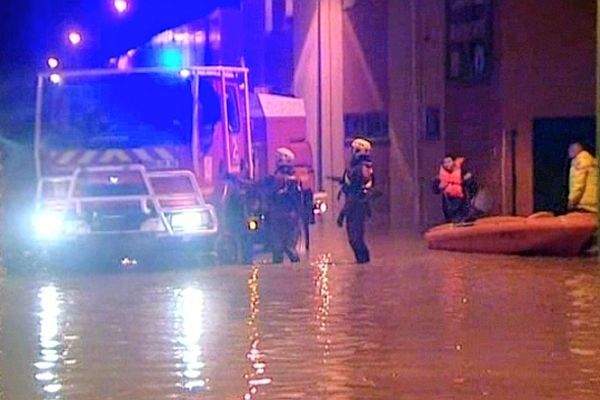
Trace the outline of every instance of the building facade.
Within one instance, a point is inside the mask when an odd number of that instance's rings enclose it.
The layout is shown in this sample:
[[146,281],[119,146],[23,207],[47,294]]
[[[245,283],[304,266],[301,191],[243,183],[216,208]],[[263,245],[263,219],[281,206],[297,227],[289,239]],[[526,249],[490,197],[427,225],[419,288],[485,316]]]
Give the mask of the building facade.
[[431,179],[436,175],[441,157],[448,152],[466,157],[473,172],[494,201],[493,212],[525,214],[544,209],[557,209],[565,192],[566,147],[571,140],[582,140],[594,147],[596,1],[590,0],[547,0],[542,4],[534,0],[246,0],[243,4],[247,29],[246,60],[253,73],[255,85],[276,92],[293,94],[305,100],[308,117],[308,132],[316,157],[321,187],[335,197],[336,187],[325,176],[339,174],[343,169],[349,140],[356,135],[369,136],[375,144],[375,159],[378,186],[385,192],[384,199],[375,204],[376,219],[396,227],[427,227],[441,220],[440,198],[431,192]]

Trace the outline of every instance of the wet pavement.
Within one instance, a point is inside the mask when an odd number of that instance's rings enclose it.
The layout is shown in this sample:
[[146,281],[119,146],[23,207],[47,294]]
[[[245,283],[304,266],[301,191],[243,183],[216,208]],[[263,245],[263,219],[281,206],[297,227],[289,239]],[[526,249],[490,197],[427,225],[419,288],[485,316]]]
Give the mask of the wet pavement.
[[0,398],[11,400],[60,399],[76,400],[229,399],[600,399],[600,278],[596,260],[510,257],[451,253],[428,251],[418,236],[402,234],[370,235],[374,260],[369,266],[354,266],[340,230],[319,227],[313,237],[315,243],[307,261],[300,264],[179,268],[145,271],[142,265],[127,269],[72,273],[3,273],[0,283]]

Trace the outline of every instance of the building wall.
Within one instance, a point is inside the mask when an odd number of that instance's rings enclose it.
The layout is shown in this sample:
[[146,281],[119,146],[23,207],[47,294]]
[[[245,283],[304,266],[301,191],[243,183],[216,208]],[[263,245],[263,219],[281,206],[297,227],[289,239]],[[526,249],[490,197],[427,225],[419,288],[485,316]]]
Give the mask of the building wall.
[[253,87],[265,85],[265,62],[264,58],[265,48],[265,17],[263,0],[245,0],[242,5],[244,32],[244,48],[243,53],[244,63],[250,70],[249,82],[251,87]]
[[[307,136],[313,149],[315,163],[318,164],[318,124],[318,36],[317,5],[315,0],[306,0],[300,7],[297,1],[294,4],[294,25],[293,29],[294,68],[293,90],[295,95],[305,100],[305,104],[307,116]],[[315,171],[319,174],[319,166],[315,164]]]
[[[496,3],[494,27],[494,70],[488,83],[471,86],[447,83],[446,116],[447,151],[463,155],[469,159],[470,165],[481,181],[491,192],[495,200],[494,213],[512,211],[512,190],[516,190],[517,214],[530,214],[533,209],[533,167],[532,128],[534,118],[557,117],[591,116],[594,112],[595,5],[593,1],[547,0],[542,6],[536,0],[505,0]],[[511,187],[510,149],[503,147],[503,135],[506,139],[512,130],[517,130],[516,166],[517,186]]]
[[501,33],[496,29],[500,20],[499,13],[495,12],[494,16],[493,47],[493,69],[489,79],[481,83],[466,83],[446,81],[446,111],[445,115],[446,129],[446,153],[466,157],[468,162],[467,167],[474,172],[480,184],[493,191],[495,202],[495,212],[499,212],[502,207],[502,194],[498,189],[501,185],[501,161],[502,149],[500,148],[502,131],[500,95],[501,87],[500,81]]
[[[392,226],[427,226],[441,219],[439,199],[430,193],[430,178],[436,174],[439,161],[446,151],[468,157],[471,168],[495,200],[493,213],[511,212],[511,191],[516,190],[518,214],[527,214],[533,210],[532,126],[534,118],[588,116],[594,113],[595,5],[593,1],[547,0],[542,6],[536,0],[504,0],[495,2],[493,42],[493,71],[485,83],[466,85],[447,81],[445,75],[445,0],[328,0],[322,2],[321,49],[324,56],[319,66],[316,0],[294,1],[294,42],[295,60],[294,93],[306,99],[311,140],[316,152],[319,133],[317,109],[320,100],[324,130],[321,137],[327,144],[322,144],[323,174],[336,173],[344,161],[339,159],[344,135],[342,120],[344,114],[378,111],[387,112],[389,128],[387,144],[375,144],[385,152],[376,156],[379,161],[378,169],[390,173],[384,178],[389,199],[388,211]],[[439,110],[441,137],[434,141],[424,137],[426,111],[431,108]],[[516,171],[517,185],[511,188],[511,157],[508,138],[512,129],[517,131]],[[322,91],[318,93],[319,67],[321,72]]]
[[[407,227],[422,228],[439,221],[441,214],[440,198],[431,192],[430,179],[436,174],[440,159],[444,150],[444,134],[434,140],[427,139],[425,135],[425,117],[427,110],[431,108],[439,110],[440,116],[444,115],[445,103],[444,66],[443,47],[444,39],[443,28],[444,2],[440,0],[405,0],[389,2],[388,13],[388,72],[390,96],[389,112],[390,122],[390,164],[391,222],[393,227]],[[442,117],[439,128],[441,134],[444,129],[444,122]]]
[[387,7],[388,0],[374,0],[372,1],[358,1],[345,8],[343,16],[343,36],[344,58],[343,62],[344,102],[344,113],[356,113],[387,110],[389,99],[387,61]]
[[[375,210],[395,227],[423,227],[439,221],[441,215],[440,198],[431,194],[430,183],[431,177],[436,174],[439,161],[444,151],[444,136],[432,141],[424,138],[425,114],[428,108],[436,109],[443,115],[445,98],[443,45],[444,41],[443,27],[444,9],[442,0],[355,0],[345,2],[343,35],[344,75],[344,115],[380,112],[387,116],[388,128],[386,137],[374,139],[374,157],[378,186],[384,193],[384,199],[374,204]],[[443,117],[439,129],[443,132]]]
[[417,143],[416,130],[418,123],[416,90],[417,80],[417,74],[413,63],[416,54],[415,37],[415,21],[413,17],[416,5],[414,0],[405,1],[390,1],[388,17],[389,34],[388,65],[390,100],[390,113],[389,117],[390,141],[391,223],[392,227],[413,226],[417,223],[418,204],[416,200],[418,195],[417,160],[417,155],[415,151]]
[[[417,159],[418,195],[419,202],[417,212],[418,222],[417,226],[425,228],[443,221],[440,196],[433,193],[431,187],[431,179],[438,173],[440,160],[443,156],[446,146],[444,113],[446,108],[446,96],[444,58],[445,54],[444,11],[444,2],[439,0],[419,0],[414,3],[419,6],[416,10],[418,40],[416,46],[418,57],[415,63],[415,68],[418,73],[416,97],[417,101],[418,123],[416,128],[418,139]],[[427,133],[426,117],[428,109],[439,112],[440,118],[438,129],[440,134],[439,138],[431,139]]]
[[534,118],[588,116],[594,115],[595,89],[595,21],[596,1],[546,0],[542,8],[536,0],[504,0],[499,11],[502,16],[500,27],[502,42],[501,78],[502,112],[505,126],[510,129],[517,129],[517,212],[525,215],[533,210],[533,167],[532,130]]
[[[346,2],[343,11],[343,111],[345,119],[349,116],[361,116],[366,117],[375,113],[384,116],[388,114],[389,100],[387,65],[387,18],[388,0],[375,0],[371,1],[362,1]],[[385,136],[377,139],[370,139],[374,142],[373,157],[377,188],[385,194],[373,203],[373,216],[377,223],[385,223],[389,221],[390,204],[389,141]],[[345,128],[346,146],[346,158],[349,158],[349,141],[356,136],[368,136],[373,134],[368,126],[361,128]]]
[[[252,88],[259,87],[267,90],[272,93],[283,94],[291,94],[293,90],[293,74],[294,70],[293,49],[293,15],[286,15],[286,0],[244,0],[242,6],[244,29],[244,58],[245,64],[250,70],[250,84]],[[234,40],[240,40],[237,36]]]
[[[327,176],[340,174],[344,167],[343,96],[343,46],[338,45],[342,42],[342,17],[343,13],[342,0],[303,0],[294,2],[294,61],[293,94],[304,99],[307,113],[307,126],[308,136],[315,154],[318,188],[327,191],[330,199],[334,199],[338,191],[337,183],[326,179]],[[335,201],[331,201],[333,209],[329,216],[333,219],[337,209]]]

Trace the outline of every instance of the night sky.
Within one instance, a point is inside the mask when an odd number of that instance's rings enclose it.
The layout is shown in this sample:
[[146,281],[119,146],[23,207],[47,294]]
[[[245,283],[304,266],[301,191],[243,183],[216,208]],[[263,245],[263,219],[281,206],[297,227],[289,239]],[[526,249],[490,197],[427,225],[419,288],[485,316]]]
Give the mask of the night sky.
[[88,66],[104,65],[107,59],[140,45],[158,32],[207,15],[217,6],[239,7],[240,0],[130,0],[130,10],[123,16],[117,15],[112,6],[113,0],[29,0],[15,1],[5,0],[0,2],[0,15],[3,21],[0,25],[0,65],[28,65],[37,69],[44,68],[46,57],[50,55],[66,56],[73,51],[68,45],[66,37],[68,30],[72,28],[80,29],[84,37],[84,46],[77,50],[81,65]]

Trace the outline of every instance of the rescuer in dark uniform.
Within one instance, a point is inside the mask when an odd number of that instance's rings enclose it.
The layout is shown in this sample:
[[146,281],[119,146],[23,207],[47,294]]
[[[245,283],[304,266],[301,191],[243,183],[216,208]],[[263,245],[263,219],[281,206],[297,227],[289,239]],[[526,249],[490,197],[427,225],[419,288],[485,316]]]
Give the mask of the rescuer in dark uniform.
[[300,261],[296,248],[300,233],[300,224],[302,201],[302,186],[294,174],[293,162],[295,158],[295,154],[287,148],[281,147],[276,150],[276,169],[275,174],[268,178],[266,183],[269,207],[268,216],[268,222],[270,229],[273,263],[283,263],[284,252],[293,263]]
[[349,242],[355,255],[357,263],[362,264],[370,261],[370,254],[364,238],[365,232],[365,223],[371,212],[369,203],[374,192],[373,187],[374,183],[373,166],[371,158],[371,143],[365,139],[357,138],[351,143],[352,153],[352,158],[349,166],[344,172],[342,179],[342,191],[345,196],[345,202],[337,221],[339,227],[343,226],[344,220],[346,221],[346,228]]

